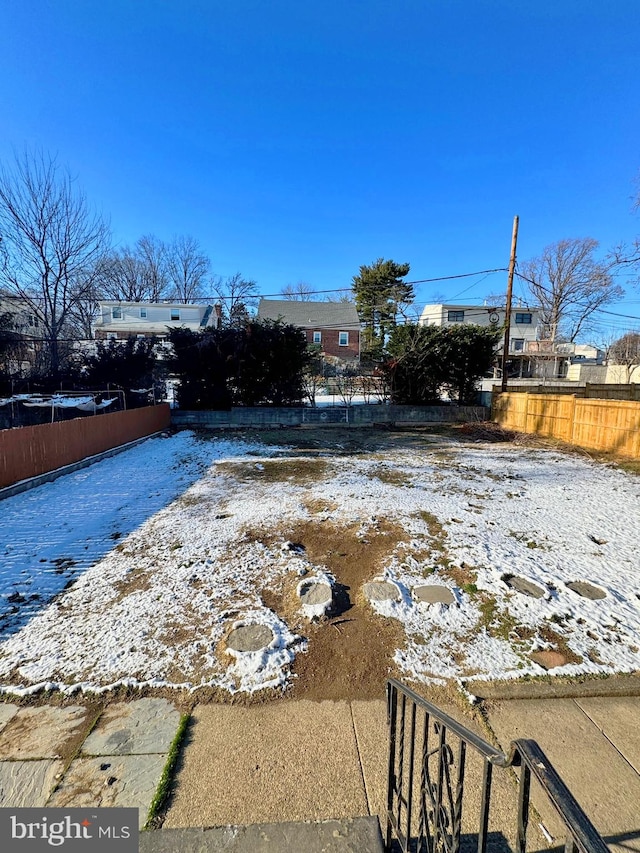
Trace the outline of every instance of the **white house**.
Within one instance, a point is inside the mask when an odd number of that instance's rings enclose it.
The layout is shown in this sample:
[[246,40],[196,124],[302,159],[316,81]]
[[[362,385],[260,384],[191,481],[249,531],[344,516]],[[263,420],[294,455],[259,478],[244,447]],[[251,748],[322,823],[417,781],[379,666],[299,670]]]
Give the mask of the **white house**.
[[[494,307],[436,303],[425,305],[419,320],[420,325],[449,326],[459,324],[472,324],[500,329],[504,326],[506,311],[505,307]],[[518,355],[534,350],[540,334],[540,309],[518,306],[512,308],[509,341],[509,354]],[[497,350],[501,352],[503,347],[502,339]]]
[[201,305],[159,302],[161,303],[106,301],[100,301],[97,315],[92,325],[94,337],[98,340],[155,337],[161,340],[167,337],[168,327],[183,327],[196,332],[209,327],[219,328],[221,319],[221,307],[217,305]]

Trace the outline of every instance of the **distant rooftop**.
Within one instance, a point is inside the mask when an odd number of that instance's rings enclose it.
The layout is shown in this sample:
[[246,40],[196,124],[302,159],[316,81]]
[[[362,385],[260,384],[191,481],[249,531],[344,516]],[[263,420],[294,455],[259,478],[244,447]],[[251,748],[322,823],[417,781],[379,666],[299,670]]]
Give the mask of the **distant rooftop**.
[[317,301],[281,300],[273,300],[261,298],[258,309],[258,318],[263,319],[281,320],[296,326],[309,328],[316,327],[330,327],[343,330],[360,329],[360,323],[354,303]]

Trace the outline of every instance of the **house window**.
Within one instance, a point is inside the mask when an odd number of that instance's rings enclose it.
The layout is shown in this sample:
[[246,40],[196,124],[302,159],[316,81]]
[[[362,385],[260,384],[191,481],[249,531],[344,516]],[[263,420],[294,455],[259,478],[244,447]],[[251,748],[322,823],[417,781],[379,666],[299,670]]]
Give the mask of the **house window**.
[[532,313],[523,313],[517,312],[515,315],[515,320],[516,324],[525,324],[529,325],[532,324]]
[[137,340],[145,340],[146,338],[147,337],[143,334],[137,334],[136,337]]
[[179,321],[180,319],[180,310],[178,309],[171,309],[170,315],[171,321]]
[[464,310],[449,310],[447,316],[448,322],[453,323],[460,323],[464,322]]
[[145,319],[147,318],[147,309],[145,308],[140,308],[140,318]]
[[112,307],[111,311],[113,320],[118,320],[122,319],[122,308],[120,307]]
[[114,332],[111,332],[107,333],[107,339],[110,340],[117,340],[118,338],[118,334]]
[[37,328],[39,324],[39,319],[37,315],[33,314],[29,314],[28,318],[28,322],[29,326]]
[[349,344],[349,333],[345,331],[340,331],[339,334],[339,346],[348,346]]
[[321,332],[319,331],[314,331],[313,334],[313,343],[316,344],[321,344],[322,340]]
[[512,341],[512,346],[511,348],[513,352],[524,352],[525,339],[515,338]]

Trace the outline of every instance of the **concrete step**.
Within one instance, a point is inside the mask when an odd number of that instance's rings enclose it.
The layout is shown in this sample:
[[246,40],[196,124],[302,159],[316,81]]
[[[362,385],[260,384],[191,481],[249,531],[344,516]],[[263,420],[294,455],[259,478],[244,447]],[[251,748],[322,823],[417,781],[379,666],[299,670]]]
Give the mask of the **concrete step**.
[[383,844],[377,817],[369,816],[337,820],[272,823],[206,828],[164,829],[140,833],[140,853],[228,853],[383,853]]

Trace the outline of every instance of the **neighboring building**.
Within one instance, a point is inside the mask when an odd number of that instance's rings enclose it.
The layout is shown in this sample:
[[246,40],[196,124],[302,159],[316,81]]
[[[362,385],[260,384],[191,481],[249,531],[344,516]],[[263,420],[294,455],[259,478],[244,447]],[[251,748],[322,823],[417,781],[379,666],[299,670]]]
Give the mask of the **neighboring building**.
[[317,346],[323,355],[330,356],[346,361],[358,360],[360,353],[360,323],[354,303],[261,299],[258,308],[258,319],[281,320],[285,323],[302,328],[305,332],[308,344]]
[[167,338],[168,328],[175,327],[183,327],[197,332],[210,327],[219,328],[221,321],[221,305],[204,305],[136,302],[100,301],[97,316],[93,324],[94,337],[98,340],[114,339],[123,340],[133,337],[139,338],[156,337],[161,341]]
[[12,377],[21,378],[28,376],[36,365],[41,347],[42,327],[40,317],[27,302],[19,297],[4,295],[0,295],[0,316],[9,315],[11,326],[10,330],[15,337],[15,341],[6,350],[4,363],[0,363],[0,368]]
[[[568,344],[539,339],[543,330],[540,309],[519,305],[512,307],[511,316],[507,368],[509,378],[535,378],[548,379],[565,377],[576,348],[576,344]],[[447,304],[433,304],[425,306],[419,321],[424,325],[448,326],[462,323],[503,329],[506,312],[505,307],[478,306]],[[501,356],[504,345],[504,336],[502,332],[495,354]],[[496,379],[500,374],[500,360],[496,359],[493,372]]]
[[[421,325],[449,326],[459,324],[472,324],[499,329],[505,324],[505,307],[476,306],[437,303],[425,305],[419,320]],[[536,308],[518,306],[513,308],[511,314],[509,354],[517,355],[527,352],[531,344],[537,342],[540,334],[540,311]],[[504,348],[502,339],[498,348],[499,353]]]

